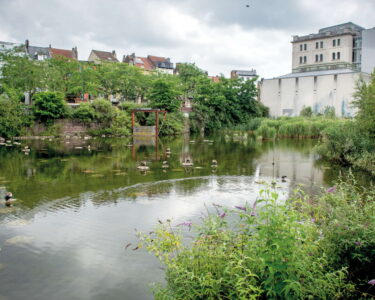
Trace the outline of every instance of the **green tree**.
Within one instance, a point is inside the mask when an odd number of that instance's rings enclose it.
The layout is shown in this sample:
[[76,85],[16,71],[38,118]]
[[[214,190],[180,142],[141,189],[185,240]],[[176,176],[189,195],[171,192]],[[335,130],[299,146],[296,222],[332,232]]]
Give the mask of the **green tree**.
[[313,111],[312,113],[312,108],[309,106],[306,107],[304,106],[301,111],[300,114],[300,116],[305,117],[312,117]]
[[33,97],[33,112],[36,118],[43,122],[49,123],[56,119],[63,118],[68,116],[68,107],[65,101],[62,93],[56,92],[38,92]]
[[0,137],[8,138],[22,134],[26,127],[30,125],[32,120],[31,116],[27,109],[25,105],[20,102],[21,96],[22,98],[22,93],[6,88],[6,93],[0,94]]
[[375,71],[371,77],[371,81],[367,84],[363,81],[359,82],[355,96],[354,106],[359,110],[356,116],[359,126],[369,133],[372,138],[375,138]]
[[39,61],[35,61],[28,58],[22,51],[22,47],[13,50],[0,53],[0,61],[2,66],[1,70],[1,74],[0,81],[1,85],[5,85],[10,88],[29,93],[30,97],[37,91],[44,90],[45,88],[45,83],[43,79],[44,69],[44,63]]
[[171,76],[162,76],[153,81],[150,92],[148,98],[152,107],[166,110],[172,112],[179,110],[181,106],[181,101],[179,97],[181,95],[181,91],[178,85],[178,81]]

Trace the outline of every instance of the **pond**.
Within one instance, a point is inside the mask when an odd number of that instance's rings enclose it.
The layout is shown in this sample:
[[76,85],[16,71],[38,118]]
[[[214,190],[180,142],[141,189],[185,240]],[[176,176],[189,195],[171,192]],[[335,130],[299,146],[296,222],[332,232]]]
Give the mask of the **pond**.
[[[345,177],[349,170],[321,162],[312,150],[317,141],[309,140],[266,142],[255,141],[246,136],[224,134],[209,138],[185,136],[173,139],[146,140],[73,138],[27,141],[0,149],[0,195],[2,200],[6,191],[11,191],[16,199],[12,207],[7,207],[1,201],[0,212],[0,299],[152,299],[150,283],[163,281],[164,274],[157,260],[143,249],[135,250],[137,244],[136,231],[149,232],[162,220],[170,219],[175,226],[187,221],[196,222],[216,204],[231,208],[256,201],[259,190],[274,181],[284,200],[290,191],[299,185],[309,193],[315,194],[321,192],[321,187],[330,187],[340,174]],[[371,180],[366,174],[355,172],[361,184],[368,184]],[[137,167],[145,160],[149,170],[141,172]],[[183,166],[189,160],[194,166]],[[22,151],[27,145],[32,151]]]

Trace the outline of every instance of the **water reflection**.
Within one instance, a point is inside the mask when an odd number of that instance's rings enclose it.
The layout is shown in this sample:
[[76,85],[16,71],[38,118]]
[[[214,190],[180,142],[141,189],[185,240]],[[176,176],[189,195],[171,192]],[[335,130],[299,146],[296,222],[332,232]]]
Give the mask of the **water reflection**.
[[[155,259],[143,251],[132,251],[137,243],[134,230],[151,231],[159,220],[171,219],[174,225],[184,222],[198,222],[207,208],[213,210],[213,203],[232,208],[247,202],[251,205],[257,198],[259,190],[272,181],[276,181],[276,188],[285,200],[289,190],[299,183],[303,183],[308,191],[315,192],[320,185],[330,185],[343,170],[316,161],[316,157],[311,150],[316,142],[308,140],[258,143],[249,137],[218,136],[212,140],[187,136],[177,139],[165,139],[147,145],[127,139],[79,139],[27,142],[31,150],[29,156],[20,151],[25,144],[13,149],[0,148],[0,194],[11,190],[18,200],[12,208],[2,207],[0,211],[0,299],[151,299],[148,284],[156,280],[162,281],[163,273]],[[150,169],[146,174],[136,169],[140,161],[147,161]],[[189,158],[194,164],[193,168],[184,168],[181,164]],[[218,160],[216,172],[212,173],[212,160]],[[168,161],[169,169],[163,168],[163,161]],[[286,176],[284,183],[281,176]],[[131,247],[125,248],[131,242]]]

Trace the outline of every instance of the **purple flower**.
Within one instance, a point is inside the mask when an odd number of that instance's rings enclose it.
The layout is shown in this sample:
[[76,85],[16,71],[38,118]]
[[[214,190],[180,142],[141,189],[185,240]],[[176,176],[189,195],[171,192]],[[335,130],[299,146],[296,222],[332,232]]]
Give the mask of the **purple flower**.
[[192,224],[192,222],[184,222],[177,225],[178,226],[186,226],[190,228],[191,228]]
[[361,246],[363,244],[359,241],[358,241],[354,243],[358,246]]
[[240,210],[247,211],[246,207],[238,206],[236,206],[234,207]]
[[315,223],[316,221],[315,217],[314,219],[313,217],[311,220],[312,223]]
[[375,279],[373,279],[369,281],[368,284],[372,285],[373,287],[375,284]]
[[224,218],[226,215],[225,211],[224,213],[220,214],[219,216],[220,218]]
[[331,187],[327,189],[327,193],[334,193],[336,191],[336,187],[334,186],[332,187]]

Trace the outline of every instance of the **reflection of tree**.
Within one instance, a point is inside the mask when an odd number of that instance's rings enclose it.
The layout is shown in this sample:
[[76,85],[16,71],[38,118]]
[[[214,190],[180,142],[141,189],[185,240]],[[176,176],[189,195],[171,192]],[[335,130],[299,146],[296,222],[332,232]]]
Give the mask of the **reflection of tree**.
[[189,150],[190,142],[190,135],[189,133],[185,133],[183,136],[182,151],[181,149],[180,159],[180,163],[193,163],[192,155],[191,154]]

